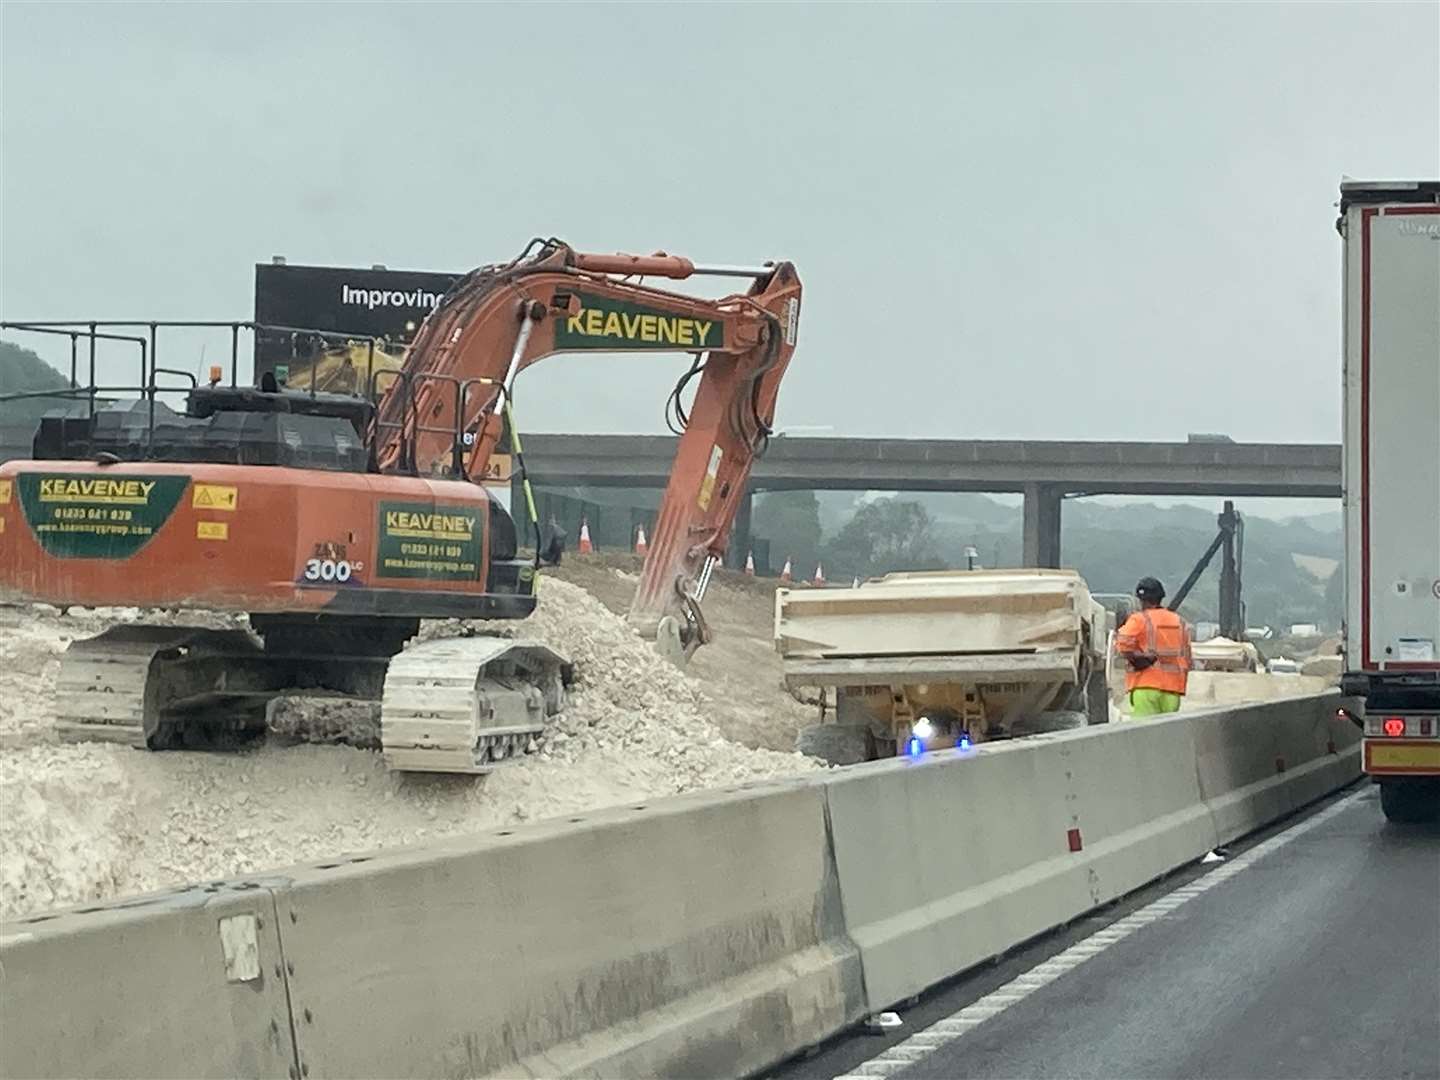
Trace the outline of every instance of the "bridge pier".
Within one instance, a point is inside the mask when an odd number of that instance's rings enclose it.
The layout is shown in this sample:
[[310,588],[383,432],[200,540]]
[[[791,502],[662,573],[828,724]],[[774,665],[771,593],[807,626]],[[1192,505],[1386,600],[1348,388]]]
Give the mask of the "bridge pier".
[[743,570],[752,542],[752,517],[754,492],[748,486],[741,495],[737,507],[736,514],[730,533],[724,564],[730,569]]
[[1056,484],[1027,483],[1024,488],[1022,546],[1024,567],[1057,568],[1061,565],[1061,513],[1064,490]]

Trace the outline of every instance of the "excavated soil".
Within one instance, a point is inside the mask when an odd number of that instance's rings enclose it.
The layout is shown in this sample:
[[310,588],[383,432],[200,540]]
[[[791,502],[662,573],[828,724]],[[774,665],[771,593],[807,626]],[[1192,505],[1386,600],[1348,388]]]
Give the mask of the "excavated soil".
[[[345,746],[268,744],[242,753],[146,752],[112,744],[58,744],[53,733],[53,689],[60,656],[69,641],[142,616],[140,612],[0,608],[0,916],[9,917],[185,883],[209,880],[695,790],[817,770],[821,763],[788,750],[810,713],[779,688],[779,664],[769,649],[768,588],[741,578],[715,586],[706,604],[719,638],[682,674],[631,632],[616,611],[628,604],[636,568],[575,559],[543,580],[539,611],[524,623],[428,623],[422,637],[498,632],[541,641],[574,660],[577,680],[570,701],[541,750],[482,778],[387,773],[378,753]],[[144,613],[145,620],[224,625],[216,616]]]
[[[775,581],[721,570],[715,574],[702,606],[715,640],[696,653],[688,669],[703,685],[711,702],[711,717],[725,738],[745,745],[783,751],[793,751],[799,731],[817,720],[817,707],[801,705],[782,688],[782,664],[773,642]],[[635,555],[600,554],[566,559],[552,574],[582,587],[614,613],[623,615],[628,609],[639,578],[641,559]]]

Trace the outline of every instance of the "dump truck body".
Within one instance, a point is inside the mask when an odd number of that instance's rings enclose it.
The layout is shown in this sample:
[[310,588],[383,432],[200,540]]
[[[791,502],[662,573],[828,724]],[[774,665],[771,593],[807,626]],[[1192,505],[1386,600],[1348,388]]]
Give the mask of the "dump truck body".
[[824,721],[866,736],[867,758],[950,746],[1109,719],[1103,662],[1107,614],[1075,572],[1050,570],[990,570],[891,574],[848,589],[780,589],[776,596],[775,638],[788,688],[833,688],[833,695],[823,695]]

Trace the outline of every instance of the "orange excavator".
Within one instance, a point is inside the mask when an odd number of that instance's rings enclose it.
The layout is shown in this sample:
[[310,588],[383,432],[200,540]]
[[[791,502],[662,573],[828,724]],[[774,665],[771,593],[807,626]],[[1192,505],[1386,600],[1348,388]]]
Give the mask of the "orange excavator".
[[[0,464],[0,601],[216,611],[249,617],[226,628],[126,624],[69,646],[57,682],[57,727],[67,740],[106,739],[151,748],[227,744],[263,732],[278,703],[296,695],[373,705],[387,764],[399,770],[483,773],[534,750],[563,701],[569,663],[543,645],[498,635],[413,642],[423,618],[522,619],[534,609],[541,536],[525,482],[536,557],[523,558],[515,521],[482,485],[493,453],[506,436],[524,476],[523,442],[513,424],[514,382],[520,370],[555,352],[671,351],[693,357],[669,397],[668,416],[682,434],[629,619],[681,663],[710,637],[699,604],[722,554],[752,465],[769,435],[778,388],[794,349],[802,287],[793,265],[702,266],[677,256],[587,255],[553,239],[533,241],[514,261],[479,268],[459,281],[424,322],[399,370],[367,370],[364,392],[350,395],[287,386],[267,373],[254,388],[235,383],[239,332],[343,339],[347,334],[242,323],[4,323],[4,329],[69,336],[72,353],[70,407],[39,422],[32,459]],[[156,334],[172,326],[228,328],[233,342],[229,386],[212,367],[210,386],[158,363]],[[141,384],[124,388],[98,386],[95,377],[96,342],[138,349]],[[686,279],[694,275],[748,278],[749,290],[711,300],[647,285],[645,278]],[[189,378],[183,412],[169,408],[163,379]],[[81,348],[89,348],[89,384],[78,380]]]

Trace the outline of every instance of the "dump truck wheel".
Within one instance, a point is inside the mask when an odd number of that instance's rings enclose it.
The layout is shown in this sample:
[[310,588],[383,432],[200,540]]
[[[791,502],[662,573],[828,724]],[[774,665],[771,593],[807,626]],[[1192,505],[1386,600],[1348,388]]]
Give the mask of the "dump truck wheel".
[[1010,735],[1017,737],[1080,728],[1087,725],[1088,718],[1085,712],[1075,710],[1052,710],[1032,714],[1014,721],[1011,726]]
[[1085,692],[1085,711],[1087,712],[1090,725],[1108,723],[1110,718],[1110,695],[1104,668],[1091,673],[1086,683]]
[[872,740],[868,738],[869,732],[865,727],[832,723],[822,723],[809,726],[801,730],[797,736],[796,747],[799,752],[815,757],[834,765],[852,765],[872,759]]
[[1420,824],[1440,820],[1440,782],[1432,781],[1428,783],[1409,779],[1390,779],[1380,782],[1380,798],[1382,810],[1387,820],[1397,824]]

